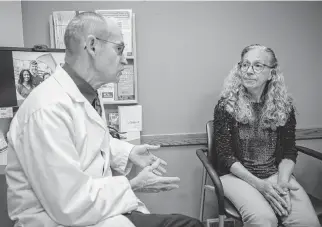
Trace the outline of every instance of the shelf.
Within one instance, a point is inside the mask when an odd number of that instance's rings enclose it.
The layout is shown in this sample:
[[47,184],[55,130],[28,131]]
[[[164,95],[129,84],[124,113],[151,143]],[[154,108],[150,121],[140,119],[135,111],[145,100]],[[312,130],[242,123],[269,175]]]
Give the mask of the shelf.
[[116,100],[114,101],[107,101],[103,102],[104,105],[115,104],[125,104],[123,105],[130,104],[136,104],[139,102],[136,100]]

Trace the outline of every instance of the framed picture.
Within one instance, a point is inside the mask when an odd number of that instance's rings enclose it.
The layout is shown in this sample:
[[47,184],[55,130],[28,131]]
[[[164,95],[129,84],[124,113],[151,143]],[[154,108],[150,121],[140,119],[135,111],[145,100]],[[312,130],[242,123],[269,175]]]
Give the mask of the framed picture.
[[0,107],[16,107],[21,105],[26,97],[32,92],[32,90],[48,78],[55,71],[57,64],[64,64],[65,51],[62,49],[49,49],[46,51],[35,51],[30,48],[0,47],[0,73],[1,77],[0,90]]

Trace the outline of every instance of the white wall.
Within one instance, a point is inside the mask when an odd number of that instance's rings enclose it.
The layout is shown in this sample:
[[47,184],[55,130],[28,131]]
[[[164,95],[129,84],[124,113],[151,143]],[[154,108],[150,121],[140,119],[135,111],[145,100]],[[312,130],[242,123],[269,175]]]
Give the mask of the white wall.
[[21,1],[15,1],[0,1],[0,29],[1,33],[0,40],[0,47],[24,47],[23,32],[22,20]]

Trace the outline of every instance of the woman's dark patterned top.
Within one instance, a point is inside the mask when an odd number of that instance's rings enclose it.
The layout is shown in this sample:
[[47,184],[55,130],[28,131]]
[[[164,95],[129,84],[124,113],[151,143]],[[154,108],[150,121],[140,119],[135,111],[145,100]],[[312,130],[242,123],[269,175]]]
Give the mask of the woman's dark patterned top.
[[263,104],[257,103],[253,104],[254,111],[258,120],[251,124],[244,124],[237,122],[231,114],[226,111],[224,101],[220,99],[214,110],[214,147],[210,155],[212,163],[221,176],[222,175],[229,173],[231,165],[237,161],[244,165],[248,170],[256,176],[261,178],[265,178],[277,172],[278,166],[282,159],[292,159],[295,163],[298,153],[295,146],[295,132],[296,122],[294,110],[293,108],[286,123],[284,126],[278,127],[276,131],[260,128],[259,123],[259,115]]
[[261,111],[263,107],[263,102],[261,103],[252,103],[253,110],[255,115],[255,122],[248,124],[239,124],[239,139],[241,154],[241,159],[240,161],[246,169],[247,169],[254,175],[260,178],[266,178],[276,173],[278,169],[275,164],[275,150],[277,139],[277,132],[272,130],[264,129],[260,126],[260,121]]

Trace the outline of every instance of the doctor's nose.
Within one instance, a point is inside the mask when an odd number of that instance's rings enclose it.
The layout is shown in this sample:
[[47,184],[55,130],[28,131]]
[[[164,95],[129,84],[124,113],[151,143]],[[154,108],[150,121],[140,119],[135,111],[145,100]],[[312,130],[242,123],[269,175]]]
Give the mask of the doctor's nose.
[[124,65],[127,65],[128,63],[125,56],[124,55],[123,53],[121,57],[120,63]]

